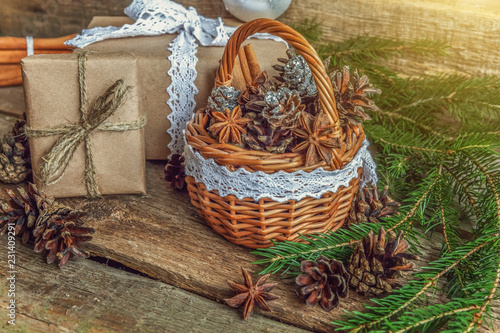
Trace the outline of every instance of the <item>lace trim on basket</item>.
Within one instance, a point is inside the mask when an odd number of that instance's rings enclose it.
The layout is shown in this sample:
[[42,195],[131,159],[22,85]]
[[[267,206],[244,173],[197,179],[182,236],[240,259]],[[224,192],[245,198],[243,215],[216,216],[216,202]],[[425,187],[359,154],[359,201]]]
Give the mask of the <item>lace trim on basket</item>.
[[[199,92],[194,83],[197,75],[196,68],[197,59],[196,55],[197,41],[204,46],[224,46],[237,28],[225,26],[220,18],[216,19],[209,19],[199,15],[194,7],[185,8],[181,5],[169,0],[134,0],[124,11],[131,18],[137,21],[132,24],[126,24],[121,27],[99,27],[83,30],[81,34],[65,43],[76,47],[83,47],[93,43],[107,39],[140,36],[148,36],[178,33],[177,37],[171,43],[167,49],[173,53],[168,57],[171,63],[171,67],[167,74],[171,77],[171,84],[167,89],[169,96],[167,103],[172,111],[167,117],[171,125],[167,132],[171,137],[171,141],[168,145],[172,154],[181,153],[184,149],[184,142],[182,132],[190,119],[196,107],[194,96]],[[268,39],[284,42],[281,38],[268,34],[258,33],[251,38]]]
[[352,179],[358,177],[358,168],[363,168],[360,181],[360,189],[369,184],[376,184],[378,180],[376,173],[376,166],[370,153],[367,149],[369,142],[365,140],[353,159],[342,170],[326,171],[322,168],[318,168],[310,172],[300,171],[289,173],[282,171],[270,174],[259,171],[255,172],[250,172],[242,168],[230,172],[226,167],[218,165],[212,158],[206,159],[199,153],[194,151],[190,145],[186,143],[184,153],[186,175],[190,175],[198,182],[204,183],[208,191],[217,190],[222,197],[233,194],[239,199],[250,197],[256,201],[262,198],[269,198],[278,202],[285,202],[289,200],[300,200],[306,197],[312,197],[318,199],[327,192],[335,192],[342,186],[347,187]]

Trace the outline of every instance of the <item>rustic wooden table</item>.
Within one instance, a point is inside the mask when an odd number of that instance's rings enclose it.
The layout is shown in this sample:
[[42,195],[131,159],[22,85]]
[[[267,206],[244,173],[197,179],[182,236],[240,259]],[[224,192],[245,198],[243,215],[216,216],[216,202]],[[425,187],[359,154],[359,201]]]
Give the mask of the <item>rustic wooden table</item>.
[[[332,331],[331,321],[340,317],[344,310],[360,310],[368,300],[352,292],[348,300],[328,314],[319,308],[308,308],[299,300],[293,280],[281,280],[278,274],[269,279],[279,285],[273,290],[281,298],[271,303],[274,312],[257,311],[247,322],[243,321],[239,312],[223,304],[223,299],[231,296],[232,292],[225,282],[227,278],[240,280],[240,266],[254,272],[260,268],[250,263],[257,259],[248,249],[227,242],[206,225],[190,204],[188,194],[174,191],[165,183],[163,174],[164,162],[147,162],[147,195],[107,196],[103,199],[90,201],[82,198],[63,199],[59,201],[90,212],[86,224],[95,228],[94,238],[87,247],[93,257],[89,260],[78,259],[70,261],[64,269],[45,264],[44,257],[33,252],[32,247],[16,242],[16,264],[17,272],[16,287],[17,319],[15,329],[8,325],[4,319],[0,323],[0,331],[15,332],[218,332],[298,332],[308,330],[323,332]],[[0,88],[0,135],[7,133],[13,123],[20,118],[24,109],[22,87]],[[423,265],[437,257],[441,246],[440,236],[436,234],[432,240],[421,240],[426,251],[418,264]],[[6,283],[0,286],[0,308],[4,311],[9,301]],[[6,279],[7,256],[0,257],[0,279]],[[1,249],[6,249],[6,237],[1,237],[0,244]],[[0,191],[0,198],[6,198],[5,191]],[[2,185],[3,189],[16,187]]]
[[[101,200],[67,199],[61,201],[76,208],[83,208],[91,213],[86,223],[97,230],[88,248],[93,257],[89,260],[73,260],[62,270],[55,265],[45,265],[43,256],[35,254],[30,247],[16,243],[18,273],[16,282],[17,320],[15,329],[6,325],[6,320],[0,320],[0,331],[5,332],[292,332],[309,330],[323,332],[332,331],[331,321],[340,317],[344,310],[360,310],[367,300],[354,294],[337,309],[327,314],[319,308],[310,309],[302,303],[296,293],[293,281],[280,281],[280,276],[272,276],[271,281],[279,283],[275,290],[281,298],[270,303],[273,313],[259,311],[246,322],[242,321],[239,312],[224,305],[222,300],[232,294],[225,282],[227,278],[240,280],[240,265],[254,272],[260,268],[250,263],[257,259],[248,249],[231,244],[213,232],[197,215],[186,194],[172,191],[163,180],[164,162],[147,162],[147,196],[108,196]],[[415,54],[389,61],[388,65],[400,72],[410,75],[440,72],[470,74],[500,74],[498,26],[500,6],[496,0],[415,1],[401,0],[380,1],[366,0],[294,0],[290,8],[281,19],[286,23],[296,22],[305,17],[317,17],[326,38],[341,40],[361,34],[377,35],[408,39],[429,38],[447,40],[451,46],[451,56],[446,58],[422,58]],[[94,15],[122,15],[122,10],[131,0],[90,1],[4,0],[0,13],[0,29],[4,34],[46,36],[62,35],[80,31]],[[0,135],[5,134],[24,111],[22,87],[0,88]],[[220,0],[178,0],[183,6],[194,5],[202,15],[228,17]],[[438,234],[431,240],[421,240],[425,250],[420,265],[436,258],[441,245]],[[6,308],[8,300],[6,284],[0,284],[0,317]],[[5,280],[6,255],[0,255],[0,278]],[[7,248],[4,236],[0,241],[1,249]],[[5,198],[5,192],[0,190],[0,196]]]

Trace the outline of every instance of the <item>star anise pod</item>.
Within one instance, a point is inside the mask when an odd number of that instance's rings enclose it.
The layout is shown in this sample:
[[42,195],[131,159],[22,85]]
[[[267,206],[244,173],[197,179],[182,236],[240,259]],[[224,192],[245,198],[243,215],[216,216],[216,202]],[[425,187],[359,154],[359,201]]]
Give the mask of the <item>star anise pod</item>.
[[279,297],[268,292],[276,285],[275,283],[269,284],[264,284],[270,275],[271,274],[266,274],[259,279],[254,286],[251,276],[243,267],[241,268],[244,279],[244,285],[238,284],[230,280],[227,280],[228,285],[238,294],[230,299],[225,299],[225,302],[230,306],[236,308],[244,304],[243,315],[243,319],[246,320],[250,317],[253,311],[255,303],[262,309],[266,311],[272,311],[266,301],[269,300],[273,300],[279,298]]
[[214,135],[218,135],[219,141],[221,143],[231,142],[232,143],[241,143],[241,135],[246,133],[246,124],[251,120],[242,116],[242,112],[240,106],[236,106],[232,111],[226,108],[225,113],[219,112],[213,112],[212,115],[215,122],[207,129]]
[[306,151],[306,166],[314,165],[323,160],[330,164],[333,156],[332,149],[340,146],[338,138],[333,138],[327,137],[333,132],[333,128],[329,126],[328,119],[324,113],[320,113],[315,117],[308,113],[302,112],[300,120],[300,128],[294,130],[295,135],[304,141],[299,142],[292,150],[294,152],[301,152]]

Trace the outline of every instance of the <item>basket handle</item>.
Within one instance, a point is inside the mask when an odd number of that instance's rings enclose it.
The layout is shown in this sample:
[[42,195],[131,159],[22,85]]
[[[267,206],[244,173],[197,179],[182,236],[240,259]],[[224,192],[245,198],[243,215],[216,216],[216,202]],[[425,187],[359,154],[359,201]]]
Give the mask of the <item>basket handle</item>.
[[327,74],[323,63],[314,49],[304,37],[292,28],[284,24],[274,20],[261,18],[246,23],[240,26],[234,33],[229,40],[225,48],[221,62],[217,71],[215,87],[230,86],[232,81],[232,73],[236,57],[242,44],[247,38],[256,33],[268,33],[280,37],[294,47],[298,54],[304,57],[310,68],[318,90],[318,95],[321,105],[329,120],[331,126],[335,128],[334,137],[341,137],[341,129],[332,84]]

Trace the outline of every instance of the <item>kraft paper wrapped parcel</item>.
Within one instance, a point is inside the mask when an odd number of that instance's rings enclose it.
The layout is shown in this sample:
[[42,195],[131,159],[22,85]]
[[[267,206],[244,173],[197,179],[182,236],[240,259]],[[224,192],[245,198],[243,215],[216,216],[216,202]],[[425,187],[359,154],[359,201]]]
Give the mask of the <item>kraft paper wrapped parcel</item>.
[[[96,99],[104,94],[118,80],[123,80],[124,85],[131,87],[120,106],[96,129],[89,134],[93,167],[95,174],[95,183],[100,194],[117,194],[121,193],[140,194],[146,192],[145,171],[144,128],[124,130],[122,124],[138,124],[145,119],[143,111],[139,106],[141,91],[138,79],[137,57],[126,53],[107,53],[87,52],[85,77],[89,110],[94,106]],[[67,126],[80,127],[91,126],[83,124],[80,105],[80,92],[78,62],[79,54],[35,55],[23,59],[22,66],[26,105],[27,127],[34,131]],[[55,184],[47,185],[41,180],[41,168],[47,155],[63,134],[29,137],[34,183],[51,196],[61,197],[88,196],[85,174],[86,166],[86,146],[84,141],[79,143],[66,168],[57,174],[62,176]],[[123,128],[119,130],[101,130],[102,126]],[[116,96],[110,96],[109,100]]]

